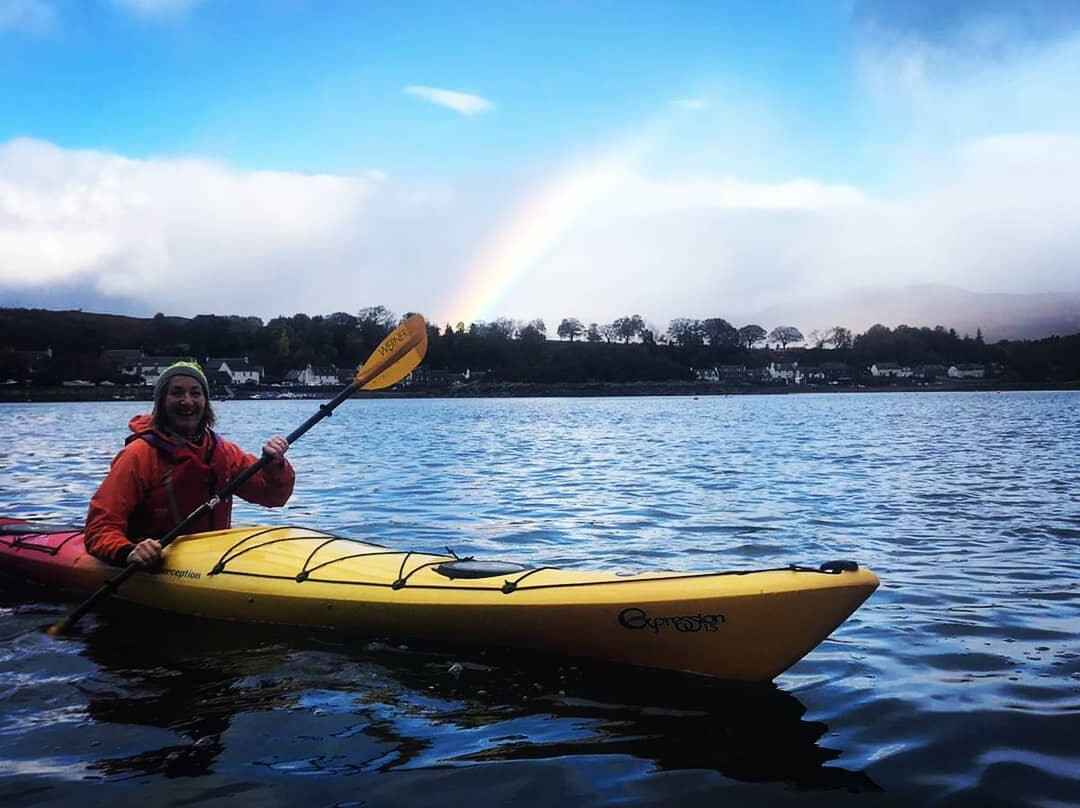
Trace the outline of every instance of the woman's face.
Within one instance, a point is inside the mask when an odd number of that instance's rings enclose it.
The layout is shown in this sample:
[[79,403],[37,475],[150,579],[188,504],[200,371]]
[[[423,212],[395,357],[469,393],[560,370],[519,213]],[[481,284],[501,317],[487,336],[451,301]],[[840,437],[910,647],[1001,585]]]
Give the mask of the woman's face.
[[164,401],[166,418],[171,428],[177,433],[187,436],[194,435],[198,432],[206,407],[206,402],[201,384],[194,377],[179,375],[169,380]]

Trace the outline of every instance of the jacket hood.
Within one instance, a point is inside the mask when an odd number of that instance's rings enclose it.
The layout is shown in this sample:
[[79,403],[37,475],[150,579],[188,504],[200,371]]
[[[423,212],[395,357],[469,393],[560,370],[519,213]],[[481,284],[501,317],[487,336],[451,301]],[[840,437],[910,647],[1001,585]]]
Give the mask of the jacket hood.
[[136,434],[145,432],[154,429],[151,414],[139,414],[130,419],[129,424],[129,429]]
[[152,414],[139,414],[130,419],[129,424],[129,428],[134,435],[143,434],[147,432],[153,432],[156,437],[165,443],[175,447],[181,444],[172,436],[155,427]]

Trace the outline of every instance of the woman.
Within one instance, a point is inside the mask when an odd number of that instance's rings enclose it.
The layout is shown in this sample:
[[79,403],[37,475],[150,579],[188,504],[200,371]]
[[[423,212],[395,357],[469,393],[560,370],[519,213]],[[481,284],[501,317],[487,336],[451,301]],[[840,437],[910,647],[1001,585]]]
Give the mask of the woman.
[[[200,366],[193,362],[177,362],[165,370],[155,385],[153,413],[135,416],[129,423],[132,433],[113,461],[109,473],[90,502],[85,535],[86,549],[93,555],[114,564],[136,563],[146,568],[160,561],[163,550],[158,540],[258,459],[211,431],[215,418],[209,401],[207,380]],[[289,445],[284,437],[273,436],[262,449],[273,459],[236,492],[245,500],[265,506],[283,506],[291,496],[296,473],[284,457]],[[231,498],[223,500],[206,517],[190,527],[192,532],[229,528],[231,521]]]

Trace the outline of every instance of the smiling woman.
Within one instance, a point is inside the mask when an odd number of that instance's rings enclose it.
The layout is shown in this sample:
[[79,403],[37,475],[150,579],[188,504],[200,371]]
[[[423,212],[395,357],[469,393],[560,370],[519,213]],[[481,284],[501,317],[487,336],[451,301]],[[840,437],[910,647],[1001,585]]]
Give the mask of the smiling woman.
[[[163,553],[159,540],[206,500],[258,460],[213,432],[214,414],[209,401],[206,377],[197,363],[180,361],[163,371],[155,386],[153,413],[134,417],[129,424],[132,433],[91,502],[87,519],[87,551],[111,563],[134,563],[147,567],[159,562]],[[271,461],[236,491],[246,501],[268,506],[283,506],[291,495],[296,474],[284,456],[289,444],[285,437],[273,436],[261,450]],[[231,498],[226,498],[208,513],[200,529],[228,528],[231,523]]]
[[189,440],[197,440],[206,427],[213,427],[216,419],[209,401],[207,380],[200,366],[193,362],[180,361],[173,364],[162,373],[155,385],[155,403],[153,415],[154,427],[163,430],[170,430]]

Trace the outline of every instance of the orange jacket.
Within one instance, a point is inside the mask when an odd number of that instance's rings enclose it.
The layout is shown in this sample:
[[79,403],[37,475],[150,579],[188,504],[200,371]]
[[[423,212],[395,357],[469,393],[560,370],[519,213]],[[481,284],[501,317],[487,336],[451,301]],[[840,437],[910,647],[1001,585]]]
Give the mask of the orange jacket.
[[[257,459],[209,430],[200,447],[153,429],[150,415],[140,415],[131,419],[129,426],[133,434],[113,460],[110,471],[90,502],[86,525],[85,546],[90,553],[111,563],[122,564],[135,544],[143,538],[161,538]],[[279,464],[270,463],[239,488],[238,495],[250,502],[271,507],[284,505],[291,495],[296,473],[285,459]],[[231,497],[221,501],[205,520],[191,526],[191,532],[231,527]]]

